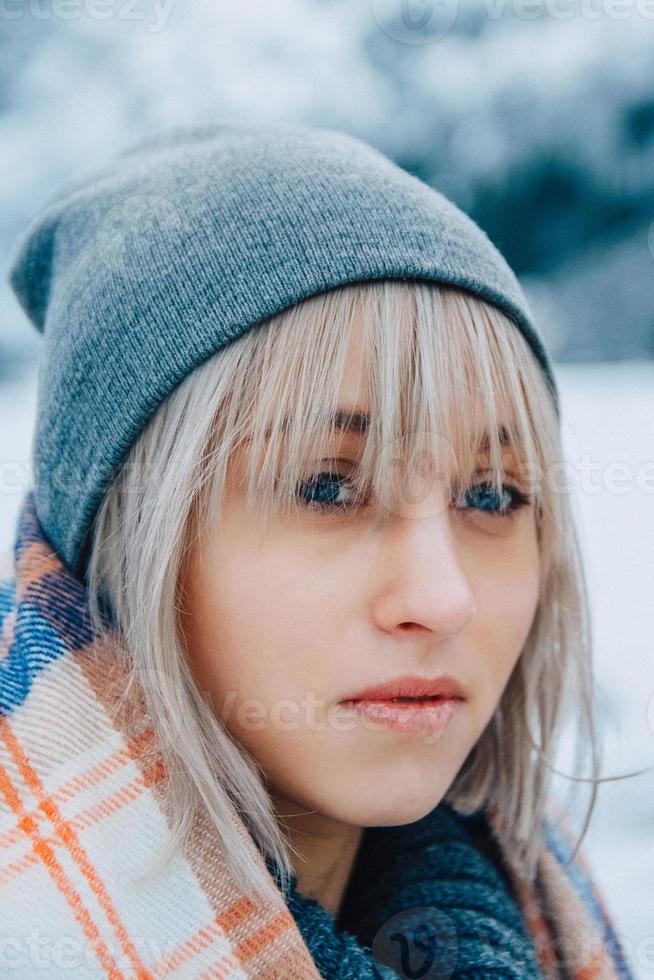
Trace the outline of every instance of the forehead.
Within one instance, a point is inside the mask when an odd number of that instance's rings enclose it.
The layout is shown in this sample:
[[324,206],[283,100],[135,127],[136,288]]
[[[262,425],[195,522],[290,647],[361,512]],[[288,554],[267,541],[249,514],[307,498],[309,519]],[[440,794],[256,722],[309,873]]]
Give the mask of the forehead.
[[351,336],[344,368],[339,394],[339,402],[346,404],[354,405],[365,402],[365,387],[368,370],[368,360],[366,348],[366,338],[364,324],[361,314],[357,313],[351,324]]
[[[365,330],[362,316],[358,313],[353,320],[351,337],[339,392],[338,404],[333,419],[333,432],[350,436],[365,437],[369,421],[366,386],[368,367]],[[488,428],[484,423],[483,412],[480,405],[480,400],[466,399],[466,410],[463,414],[469,431],[479,435],[479,448],[482,453],[490,450],[490,441]],[[499,416],[497,426],[500,446],[508,452],[514,450],[518,443],[516,428],[511,419],[511,413],[498,405]]]
[[[514,418],[514,408],[502,399],[493,406],[496,419],[488,419],[485,400],[476,383],[459,393],[447,385],[448,398],[454,398],[453,404],[430,406],[432,411],[425,410],[424,421],[414,421],[424,438],[425,426],[437,425],[446,442],[452,443],[454,450],[463,454],[460,462],[471,461],[470,452],[484,457],[490,454],[490,433],[494,427],[498,435],[500,451],[507,462],[521,458],[523,438]],[[362,314],[358,309],[352,316],[347,348],[342,364],[332,413],[324,426],[312,430],[313,436],[319,440],[319,447],[328,451],[328,446],[351,447],[353,451],[359,452],[374,426],[370,426],[370,371],[373,354],[369,347],[369,334]],[[294,416],[291,389],[286,389],[291,396],[283,411],[274,418],[269,417],[264,427],[264,438],[267,442],[273,429],[279,427],[284,432]],[[385,392],[375,392],[382,403],[386,400]],[[398,409],[399,403],[393,392],[390,397]],[[411,433],[404,429],[404,434],[411,440]],[[322,407],[318,412],[323,417]]]

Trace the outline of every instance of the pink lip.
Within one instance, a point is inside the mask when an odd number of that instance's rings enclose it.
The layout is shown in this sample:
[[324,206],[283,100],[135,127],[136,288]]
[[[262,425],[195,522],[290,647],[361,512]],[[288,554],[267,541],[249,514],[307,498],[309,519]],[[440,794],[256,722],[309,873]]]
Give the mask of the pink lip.
[[[412,675],[404,675],[391,681],[376,685],[351,695],[340,703],[372,722],[397,731],[414,732],[443,730],[452,718],[462,707],[466,699],[463,689],[455,679],[446,675],[430,679]],[[421,698],[413,702],[392,700],[399,697]]]
[[346,702],[368,701],[380,701],[387,702],[396,697],[455,699],[464,700],[465,694],[460,684],[452,677],[445,675],[434,678],[424,678],[414,675],[403,675],[385,683],[379,684],[350,695],[342,700]]
[[374,724],[402,732],[441,732],[464,705],[464,699],[456,698],[446,698],[438,700],[424,700],[413,703],[397,703],[387,700],[370,701],[364,700],[344,702],[344,706]]

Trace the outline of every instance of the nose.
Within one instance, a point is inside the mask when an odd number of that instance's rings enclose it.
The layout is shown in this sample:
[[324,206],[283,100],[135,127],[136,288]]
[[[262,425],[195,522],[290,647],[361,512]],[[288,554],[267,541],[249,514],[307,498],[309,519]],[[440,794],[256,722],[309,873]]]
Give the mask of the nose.
[[418,510],[411,516],[393,515],[382,533],[386,535],[384,546],[384,567],[388,571],[375,603],[375,616],[378,626],[388,632],[426,632],[443,639],[461,632],[476,615],[476,602],[471,583],[462,564],[459,549],[447,506],[442,502],[435,507],[433,499],[422,516]]

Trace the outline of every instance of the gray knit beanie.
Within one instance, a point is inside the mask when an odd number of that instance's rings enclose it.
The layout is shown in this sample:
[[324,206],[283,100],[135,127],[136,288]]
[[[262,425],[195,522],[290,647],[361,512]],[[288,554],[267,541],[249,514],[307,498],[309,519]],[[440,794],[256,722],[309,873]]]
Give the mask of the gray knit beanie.
[[43,336],[33,450],[33,483],[37,515],[50,542],[73,573],[84,578],[91,526],[100,504],[125,455],[156,408],[197,365],[254,324],[321,291],[355,281],[385,278],[416,278],[464,287],[503,310],[527,339],[546,376],[558,412],[558,395],[552,366],[515,275],[483,231],[449,200],[359,139],[331,129],[285,124],[255,125],[230,123],[166,129],[128,148],[107,163],[72,177],[31,221],[16,245],[8,279],[26,313]]

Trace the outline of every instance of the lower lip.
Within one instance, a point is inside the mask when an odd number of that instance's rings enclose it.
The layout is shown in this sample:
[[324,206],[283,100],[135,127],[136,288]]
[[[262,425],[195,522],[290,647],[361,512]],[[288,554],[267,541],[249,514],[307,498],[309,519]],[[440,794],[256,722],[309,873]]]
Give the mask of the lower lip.
[[444,729],[452,718],[460,711],[464,703],[463,699],[448,699],[434,701],[396,702],[387,700],[367,701],[348,701],[342,702],[345,707],[353,710],[370,721],[396,731],[413,732],[440,731]]

